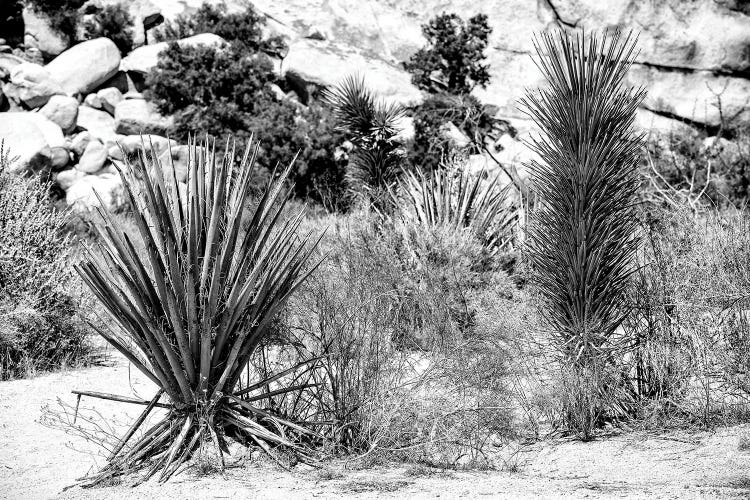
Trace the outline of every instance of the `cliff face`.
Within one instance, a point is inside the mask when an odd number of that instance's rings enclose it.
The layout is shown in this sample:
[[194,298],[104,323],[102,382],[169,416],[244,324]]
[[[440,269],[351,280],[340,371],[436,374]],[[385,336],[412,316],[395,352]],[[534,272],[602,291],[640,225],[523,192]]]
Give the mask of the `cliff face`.
[[[482,100],[499,106],[503,117],[517,120],[522,119],[515,104],[526,88],[539,85],[539,73],[532,60],[534,32],[557,28],[595,30],[618,28],[638,32],[640,53],[631,74],[631,83],[645,86],[650,90],[641,115],[643,125],[669,125],[672,118],[691,122],[710,131],[726,120],[739,124],[750,124],[750,0],[495,0],[488,2],[463,0],[226,0],[229,10],[240,10],[250,3],[269,16],[269,30],[285,35],[290,43],[290,52],[280,64],[280,70],[295,72],[311,83],[331,84],[354,72],[364,73],[369,84],[388,99],[404,102],[419,101],[420,95],[400,65],[423,44],[420,25],[441,12],[454,12],[466,18],[479,12],[486,14],[493,29],[488,57],[492,75],[490,86],[475,91]],[[126,3],[137,19],[159,11],[168,19],[198,7],[204,0],[133,0]],[[116,3],[122,0],[92,0],[98,3]]]

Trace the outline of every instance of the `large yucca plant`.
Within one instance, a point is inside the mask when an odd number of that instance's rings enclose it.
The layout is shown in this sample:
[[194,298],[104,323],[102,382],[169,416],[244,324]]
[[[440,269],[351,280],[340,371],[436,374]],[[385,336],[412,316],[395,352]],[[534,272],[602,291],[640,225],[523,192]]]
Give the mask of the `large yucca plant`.
[[509,198],[510,186],[500,187],[498,174],[488,180],[484,180],[484,171],[476,176],[465,170],[454,172],[444,167],[429,174],[408,172],[400,183],[400,194],[405,214],[421,225],[429,228],[444,227],[455,229],[467,228],[472,231],[487,251],[489,256],[493,256],[502,251],[509,250],[513,240],[513,232],[518,213]]
[[[118,327],[98,332],[160,388],[158,394],[111,454],[107,465],[88,481],[93,484],[117,475],[148,468],[145,479],[160,471],[162,481],[167,479],[207,440],[226,451],[226,437],[268,449],[280,445],[297,452],[304,458],[303,442],[316,434],[262,406],[266,394],[252,396],[265,382],[238,390],[237,383],[250,357],[268,332],[273,320],[290,295],[311,271],[305,269],[314,247],[309,235],[297,236],[302,213],[285,220],[284,212],[291,190],[286,184],[289,167],[272,179],[253,207],[248,201],[257,150],[249,147],[239,163],[229,142],[222,155],[207,140],[201,147],[191,144],[186,192],[182,194],[174,173],[165,174],[155,155],[141,155],[142,168],[129,164],[120,173],[138,231],[139,246],[124,232],[106,210],[99,210],[103,223],[98,229],[101,239],[99,251],[87,251],[87,259],[76,268]],[[167,407],[167,415],[145,431],[137,442],[128,442],[154,406]],[[157,403],[164,393],[167,403]]]
[[617,32],[592,35],[561,31],[543,34],[535,40],[538,65],[549,85],[538,92],[529,92],[522,105],[541,130],[541,136],[532,141],[531,146],[542,159],[529,164],[539,204],[532,214],[528,235],[528,252],[546,308],[545,316],[567,366],[586,366],[606,358],[616,331],[626,313],[623,297],[633,270],[634,254],[637,245],[635,207],[638,186],[637,169],[642,138],[632,131],[636,110],[645,95],[645,90],[628,88],[623,82],[635,56],[635,37]]

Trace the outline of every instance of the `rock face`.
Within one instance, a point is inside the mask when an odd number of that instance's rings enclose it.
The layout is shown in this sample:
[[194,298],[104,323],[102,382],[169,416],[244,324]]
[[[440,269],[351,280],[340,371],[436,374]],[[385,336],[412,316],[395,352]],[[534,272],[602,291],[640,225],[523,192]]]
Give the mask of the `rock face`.
[[[750,69],[750,15],[733,0],[665,0],[657,2],[634,0],[504,0],[480,3],[469,0],[341,0],[336,2],[291,0],[284,2],[257,0],[252,3],[261,11],[274,17],[269,28],[290,38],[290,51],[283,63],[284,68],[294,70],[314,82],[335,83],[340,73],[358,65],[358,57],[363,58],[366,81],[381,94],[397,91],[375,80],[374,67],[385,66],[400,77],[394,81],[410,80],[399,66],[424,44],[419,26],[441,12],[454,12],[466,18],[480,12],[486,14],[493,29],[487,54],[492,80],[487,89],[476,89],[475,94],[485,102],[499,106],[501,117],[514,119],[523,118],[517,107],[517,99],[523,96],[525,88],[541,85],[540,75],[531,58],[533,33],[546,29],[583,27],[587,30],[612,28],[631,29],[639,33],[640,55],[631,75],[631,83],[649,85],[652,94],[645,104],[646,108],[665,118],[681,118],[712,126],[718,122],[717,94],[721,93],[724,116],[737,116],[738,124],[750,124],[750,115],[746,112]],[[304,40],[304,35],[314,29],[325,34],[325,41]],[[397,100],[411,97],[407,96],[392,96]]]
[[69,132],[75,127],[78,114],[78,101],[73,97],[61,95],[54,95],[49,100],[41,109],[40,113],[57,125],[65,132]]
[[3,86],[3,92],[8,98],[22,103],[31,108],[43,106],[53,95],[64,94],[65,92],[63,88],[46,69],[37,64],[27,62],[23,62],[13,67],[10,71],[10,81]]
[[[159,52],[160,53],[167,48],[169,42],[162,42],[140,47],[129,53],[122,61],[120,65],[120,70],[126,72],[133,72],[145,74],[157,65]],[[224,43],[223,39],[217,35],[209,33],[203,33],[177,41],[180,46],[209,45],[220,45]]]
[[120,134],[129,135],[148,134],[165,135],[172,123],[170,119],[160,115],[152,104],[143,99],[128,99],[120,102],[115,109],[115,131]]
[[113,42],[106,38],[98,38],[83,42],[65,51],[48,64],[46,68],[55,80],[59,82],[68,95],[86,94],[98,88],[103,83],[116,74],[121,60],[119,50]]

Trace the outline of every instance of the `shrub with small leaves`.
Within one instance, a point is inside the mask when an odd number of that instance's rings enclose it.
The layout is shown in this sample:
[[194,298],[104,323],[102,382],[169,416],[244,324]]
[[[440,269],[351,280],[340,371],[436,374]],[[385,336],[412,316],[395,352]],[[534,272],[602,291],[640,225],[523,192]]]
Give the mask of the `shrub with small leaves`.
[[417,51],[405,65],[406,70],[412,74],[412,82],[422,90],[432,93],[445,92],[456,94],[465,94],[471,92],[476,86],[485,87],[489,80],[488,64],[482,64],[485,58],[484,51],[488,45],[488,39],[491,32],[486,14],[475,15],[465,22],[456,14],[442,13],[422,26],[422,32],[427,41],[427,46]]
[[112,5],[107,5],[102,8],[94,5],[88,6],[85,8],[82,26],[83,30],[83,38],[87,40],[102,37],[108,38],[114,42],[122,54],[126,54],[133,49],[134,39],[134,20],[127,8],[122,4],[116,4]]

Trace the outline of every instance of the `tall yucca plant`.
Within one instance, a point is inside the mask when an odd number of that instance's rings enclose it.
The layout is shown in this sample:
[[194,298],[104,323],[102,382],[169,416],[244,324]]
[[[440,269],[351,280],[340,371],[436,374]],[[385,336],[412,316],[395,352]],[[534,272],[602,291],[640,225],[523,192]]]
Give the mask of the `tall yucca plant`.
[[[162,480],[168,479],[206,439],[212,441],[223,450],[226,437],[268,448],[281,445],[304,454],[300,443],[316,434],[261,407],[265,396],[244,396],[264,384],[256,384],[239,391],[236,386],[244,367],[268,331],[273,318],[311,270],[304,270],[315,247],[309,235],[297,236],[302,213],[285,220],[284,211],[291,190],[285,183],[290,166],[273,179],[252,208],[248,199],[257,150],[249,147],[239,163],[229,142],[222,156],[207,140],[201,147],[191,144],[186,195],[181,195],[173,170],[166,176],[155,155],[141,155],[142,169],[130,164],[120,172],[144,251],[140,250],[106,210],[98,210],[102,217],[100,255],[91,251],[77,269],[119,328],[98,332],[161,389],[110,456],[108,464],[88,481],[94,483],[127,472],[148,468],[147,478],[160,471]],[[168,414],[144,433],[140,441],[126,445],[154,406],[167,407]],[[169,403],[157,403],[164,393]]]
[[404,158],[401,149],[402,145],[398,139],[397,120],[404,115],[404,108],[396,104],[387,104],[378,101],[375,95],[365,84],[363,76],[348,76],[333,89],[325,93],[325,98],[332,107],[337,123],[337,127],[349,135],[355,147],[350,159],[346,177],[352,197],[368,199],[376,209],[384,209],[390,200],[389,191],[394,187],[402,172]]
[[541,130],[541,135],[530,144],[542,159],[529,165],[539,202],[538,208],[532,213],[528,236],[528,252],[547,310],[545,316],[568,366],[585,366],[590,362],[603,359],[612,345],[613,335],[626,314],[623,299],[633,267],[636,238],[635,196],[638,187],[637,168],[642,137],[632,132],[635,112],[645,95],[645,90],[628,88],[623,82],[635,56],[635,37],[617,32],[592,35],[561,31],[543,34],[535,40],[538,66],[546,78],[549,86],[537,92],[529,92],[522,105]]
[[400,184],[400,194],[405,203],[405,212],[408,217],[412,217],[421,225],[432,228],[440,226],[456,229],[469,228],[476,236],[491,257],[509,248],[513,240],[513,233],[518,214],[509,197],[510,186],[500,187],[498,174],[488,181],[483,181],[484,171],[473,177],[469,171],[453,172],[444,167],[427,175],[420,172],[407,172]]

